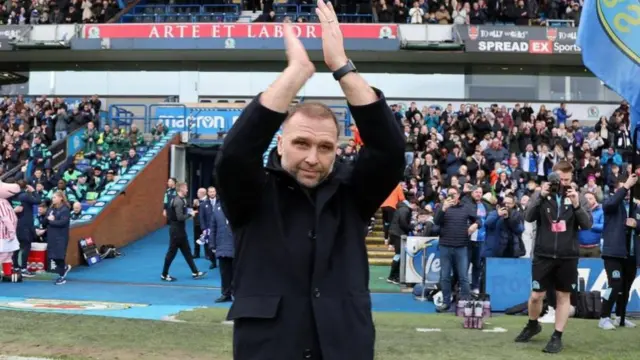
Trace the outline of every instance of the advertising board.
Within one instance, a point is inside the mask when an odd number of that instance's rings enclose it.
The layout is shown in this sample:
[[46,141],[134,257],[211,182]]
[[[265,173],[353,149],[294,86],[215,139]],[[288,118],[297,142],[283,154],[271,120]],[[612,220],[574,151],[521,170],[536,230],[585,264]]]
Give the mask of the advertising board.
[[560,27],[523,26],[507,25],[498,26],[492,25],[457,25],[456,29],[464,43],[466,52],[522,53],[527,53],[539,55],[564,54],[580,54],[580,49],[576,43],[577,37],[577,28],[571,27]]
[[[160,24],[151,23],[149,24],[93,24],[84,26],[82,32],[83,38],[95,39],[99,38],[122,39],[195,39],[205,38],[234,39],[260,39],[283,38],[282,24],[276,23],[172,23]],[[344,39],[396,39],[398,34],[398,26],[394,24],[340,24]],[[293,29],[298,37],[304,39],[315,39],[321,37],[321,25],[317,23],[295,23]]]
[[187,131],[187,128],[190,132],[202,135],[215,135],[219,132],[225,132],[229,130],[241,114],[242,109],[231,109],[189,108],[187,119],[184,116],[184,109],[176,107],[158,107],[155,114],[156,119],[163,122],[165,126],[171,130],[180,131]]

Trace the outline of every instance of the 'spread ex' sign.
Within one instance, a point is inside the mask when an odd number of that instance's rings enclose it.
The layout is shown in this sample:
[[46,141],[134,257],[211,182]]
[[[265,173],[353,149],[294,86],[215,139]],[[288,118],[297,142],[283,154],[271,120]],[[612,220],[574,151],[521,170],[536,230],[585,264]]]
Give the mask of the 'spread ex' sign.
[[549,54],[579,54],[581,49],[576,45],[577,36],[577,28],[538,27],[507,25],[503,26],[483,25],[477,26],[473,25],[457,26],[458,33],[464,43],[466,52],[522,53],[542,55]]

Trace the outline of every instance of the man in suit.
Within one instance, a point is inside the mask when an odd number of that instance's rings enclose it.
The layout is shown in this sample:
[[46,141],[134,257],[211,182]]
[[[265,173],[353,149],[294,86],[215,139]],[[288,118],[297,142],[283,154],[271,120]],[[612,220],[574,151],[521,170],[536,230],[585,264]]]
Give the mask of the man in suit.
[[[210,233],[210,229],[209,227],[211,220],[213,212],[214,207],[217,206],[217,193],[215,187],[209,187],[206,191],[206,197],[200,201],[199,217],[202,231],[206,231]],[[206,256],[211,262],[209,269],[213,269],[217,267],[215,254],[212,251],[210,246],[204,246]],[[201,234],[197,235],[200,236]]]
[[214,251],[220,265],[221,287],[221,296],[214,302],[219,303],[232,301],[233,264],[234,254],[234,238],[228,221],[219,203],[214,207],[209,226],[210,234],[209,247]]
[[[269,88],[254,99],[245,109],[228,134],[216,160],[216,173],[220,200],[235,237],[234,301],[227,318],[234,321],[234,359],[330,359],[369,360],[374,358],[375,329],[372,321],[368,263],[365,240],[369,220],[404,175],[404,137],[381,92],[368,85],[345,54],[341,30],[333,7],[318,0],[317,14],[321,23],[324,60],[342,89],[365,145],[355,163],[350,166],[334,161],[340,128],[334,113],[323,103],[303,102],[287,114],[293,99],[315,72],[315,68],[289,23],[283,26],[288,66]],[[263,167],[263,155],[281,126],[282,134]]]

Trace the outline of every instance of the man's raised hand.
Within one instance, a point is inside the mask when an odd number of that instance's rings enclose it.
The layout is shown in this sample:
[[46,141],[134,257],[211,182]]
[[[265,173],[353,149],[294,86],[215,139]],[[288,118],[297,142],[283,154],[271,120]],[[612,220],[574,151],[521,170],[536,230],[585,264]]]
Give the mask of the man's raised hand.
[[320,21],[322,29],[322,39],[324,60],[329,69],[333,72],[346,65],[348,61],[345,51],[343,37],[338,21],[337,16],[331,2],[326,3],[322,0],[318,0],[317,3],[316,13]]
[[306,50],[301,42],[294,33],[290,22],[285,22],[283,25],[283,29],[288,66],[292,67],[309,74],[310,77],[315,72],[315,68],[308,55]]

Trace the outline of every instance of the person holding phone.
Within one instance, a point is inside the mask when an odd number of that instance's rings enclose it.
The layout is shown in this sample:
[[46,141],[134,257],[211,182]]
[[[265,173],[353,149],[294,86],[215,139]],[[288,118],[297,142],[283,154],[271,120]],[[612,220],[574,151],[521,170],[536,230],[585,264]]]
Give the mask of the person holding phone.
[[563,350],[562,335],[570,314],[570,294],[577,287],[579,250],[578,231],[582,229],[591,229],[592,220],[588,204],[572,186],[574,169],[571,163],[561,160],[554,165],[548,177],[549,181],[542,184],[541,189],[533,194],[525,211],[525,221],[535,222],[537,230],[532,263],[532,290],[528,304],[529,322],[516,338],[515,342],[527,342],[543,330],[538,320],[542,311],[543,300],[548,289],[553,288],[556,292],[556,306],[555,331],[543,351],[549,353],[557,353]]
[[[637,249],[640,244],[637,234],[640,229],[640,212],[637,206],[631,206],[630,189],[638,182],[637,174],[632,174],[623,182],[619,182],[616,192],[603,203],[604,224],[602,254],[609,287],[611,291],[604,300],[599,327],[604,330],[614,330],[616,326],[635,327],[636,325],[625,318],[624,324],[620,324],[620,315],[627,305],[629,292],[636,276],[636,269],[640,258]],[[611,317],[612,307],[616,305],[616,318],[612,321]],[[631,234],[631,242],[626,241]]]

